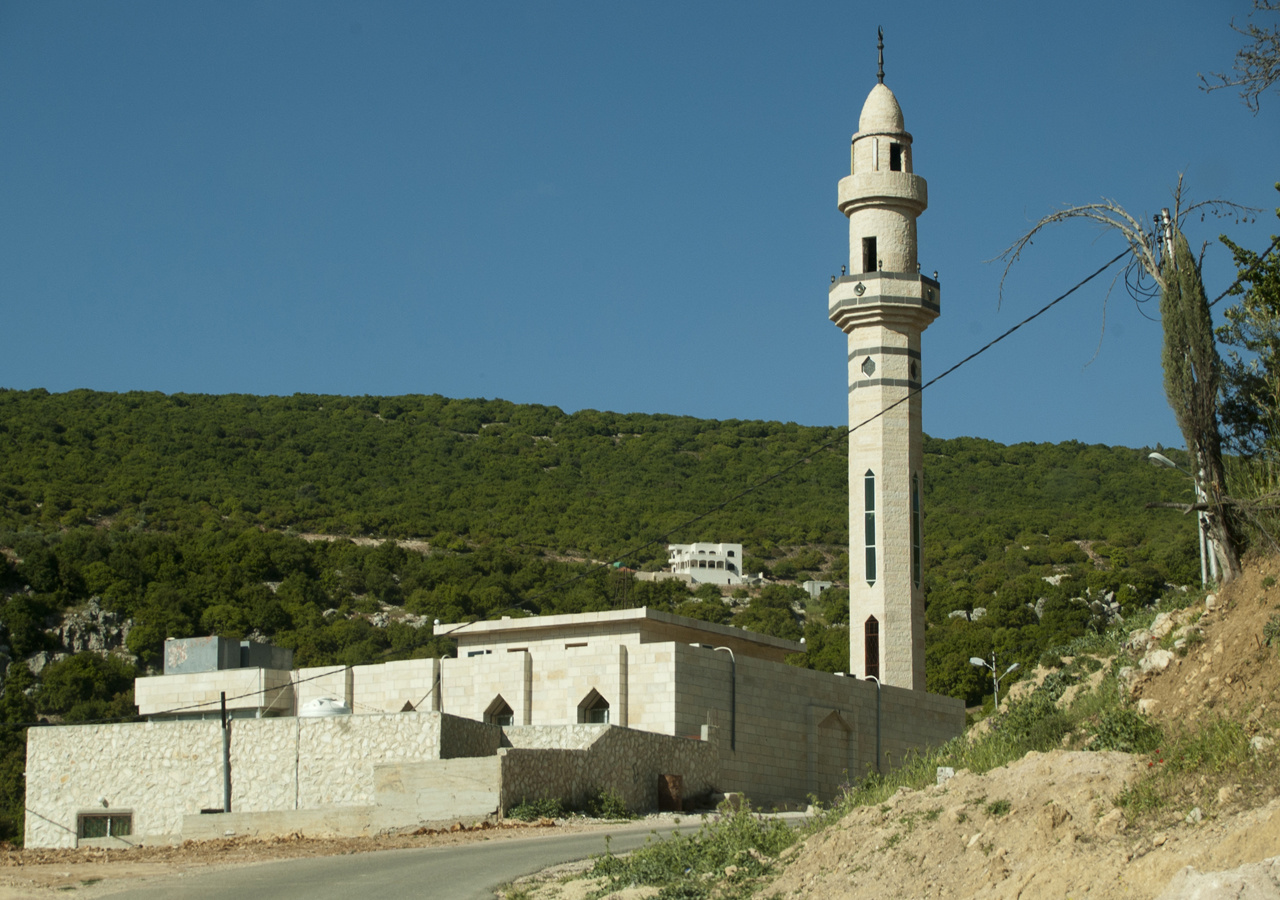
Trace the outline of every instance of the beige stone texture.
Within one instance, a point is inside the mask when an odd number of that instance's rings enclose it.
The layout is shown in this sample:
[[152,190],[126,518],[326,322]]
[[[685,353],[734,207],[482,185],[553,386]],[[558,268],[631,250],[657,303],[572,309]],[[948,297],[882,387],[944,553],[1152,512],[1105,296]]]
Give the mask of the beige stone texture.
[[226,692],[228,710],[252,710],[273,716],[292,713],[294,698],[290,670],[243,668],[197,673],[144,677],[135,679],[135,701],[141,715],[148,716],[178,711],[186,715],[217,715],[220,711],[220,693]]
[[314,700],[326,698],[337,700],[349,708],[353,708],[353,672],[351,667],[343,666],[304,667],[295,672],[295,691],[296,701],[295,712]]
[[132,831],[135,835],[180,833],[183,815],[222,806],[221,731],[218,721],[201,722],[161,722],[33,728],[28,731],[25,846],[32,847],[76,847],[77,816],[81,813],[100,814],[107,810],[133,813]]

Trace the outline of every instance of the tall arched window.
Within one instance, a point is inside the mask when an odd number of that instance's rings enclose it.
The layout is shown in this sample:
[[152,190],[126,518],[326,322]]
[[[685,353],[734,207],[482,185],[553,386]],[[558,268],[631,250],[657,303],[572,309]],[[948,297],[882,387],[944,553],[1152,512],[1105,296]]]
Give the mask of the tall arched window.
[[879,625],[876,617],[872,616],[866,620],[864,627],[864,677],[870,677],[879,678]]
[[874,585],[877,577],[876,559],[875,484],[875,477],[872,471],[868,470],[864,477],[864,535],[865,557],[865,577],[868,585]]
[[911,523],[912,557],[912,573],[914,585],[920,588],[922,577],[922,551],[921,502],[919,478],[918,474],[912,476],[912,518]]

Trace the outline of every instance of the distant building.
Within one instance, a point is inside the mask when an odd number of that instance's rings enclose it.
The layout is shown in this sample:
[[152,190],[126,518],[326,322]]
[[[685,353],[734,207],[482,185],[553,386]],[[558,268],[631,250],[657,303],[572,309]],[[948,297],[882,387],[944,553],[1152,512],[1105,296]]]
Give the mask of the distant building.
[[743,549],[742,544],[730,543],[696,543],[692,544],[673,544],[668,546],[668,558],[671,571],[677,574],[687,574],[693,583],[707,583],[723,585],[735,585],[744,583],[742,567]]
[[820,594],[832,587],[834,583],[827,581],[820,581],[810,580],[805,582],[800,586],[813,598],[818,598]]

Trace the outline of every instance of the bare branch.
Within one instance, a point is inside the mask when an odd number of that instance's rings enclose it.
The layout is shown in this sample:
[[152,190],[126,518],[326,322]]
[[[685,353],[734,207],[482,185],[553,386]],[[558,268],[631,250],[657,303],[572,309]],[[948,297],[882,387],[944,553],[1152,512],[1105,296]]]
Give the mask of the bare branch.
[[[1255,115],[1260,111],[1260,96],[1280,80],[1280,24],[1265,28],[1251,22],[1240,28],[1232,18],[1231,28],[1252,42],[1237,50],[1232,74],[1212,73],[1210,77],[1220,83],[1213,83],[1201,73],[1201,89],[1208,92],[1228,87],[1241,87],[1240,96]],[[1248,18],[1252,19],[1254,13],[1280,13],[1280,0],[1254,0],[1253,9]]]

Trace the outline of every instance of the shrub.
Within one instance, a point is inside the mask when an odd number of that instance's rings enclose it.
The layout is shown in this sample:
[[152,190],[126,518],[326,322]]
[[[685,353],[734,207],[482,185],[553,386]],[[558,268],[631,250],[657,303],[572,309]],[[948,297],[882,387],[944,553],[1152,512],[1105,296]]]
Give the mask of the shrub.
[[[777,856],[796,841],[797,834],[783,821],[756,816],[745,808],[714,822],[706,821],[695,835],[688,836],[678,833],[664,840],[651,841],[625,858],[608,853],[596,859],[591,876],[607,878],[610,891],[639,884],[659,887],[661,900],[699,900],[713,896],[722,898],[750,896],[755,881],[772,871]],[[736,867],[732,876],[723,874],[730,865]]]
[[587,802],[587,814],[595,818],[612,819],[628,819],[633,817],[620,793],[610,789],[601,789],[594,792]]
[[533,821],[544,818],[552,819],[564,817],[565,811],[560,800],[556,798],[541,798],[530,801],[522,798],[522,802],[507,812],[507,817],[523,821]]
[[1130,753],[1146,753],[1158,747],[1163,737],[1161,729],[1133,709],[1120,707],[1107,710],[1101,713],[1096,723],[1088,729],[1094,738],[1091,748],[1097,750],[1115,750]]

